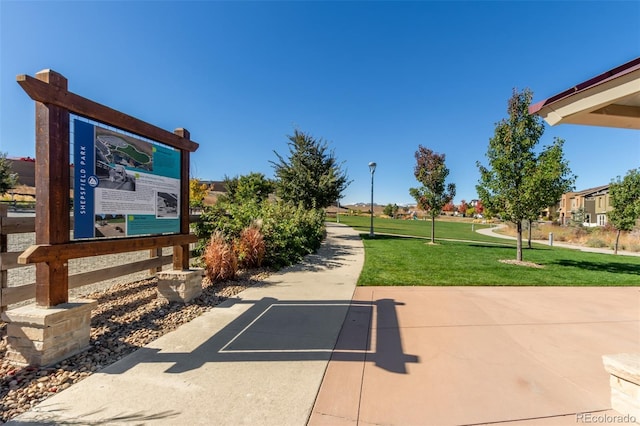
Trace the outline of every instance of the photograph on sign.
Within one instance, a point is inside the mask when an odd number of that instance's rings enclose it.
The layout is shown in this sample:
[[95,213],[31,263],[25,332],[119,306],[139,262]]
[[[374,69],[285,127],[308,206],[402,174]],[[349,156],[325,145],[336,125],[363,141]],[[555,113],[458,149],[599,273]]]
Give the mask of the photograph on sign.
[[180,181],[180,154],[179,150],[160,144],[144,141],[138,138],[76,119],[74,125],[74,239],[105,238],[180,233],[179,207]]
[[178,217],[178,193],[157,192],[156,205],[156,218],[174,218]]

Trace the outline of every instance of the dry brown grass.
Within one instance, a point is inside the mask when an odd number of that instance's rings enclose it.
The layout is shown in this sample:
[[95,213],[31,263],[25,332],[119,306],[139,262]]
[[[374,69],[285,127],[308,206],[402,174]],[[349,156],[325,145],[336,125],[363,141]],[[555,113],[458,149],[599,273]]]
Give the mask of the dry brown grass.
[[211,236],[210,240],[204,252],[202,257],[205,264],[205,275],[213,282],[222,281],[234,278],[238,270],[238,257],[232,245],[226,241],[223,235],[220,231],[215,231]]
[[266,247],[263,235],[257,227],[252,226],[244,229],[241,233],[236,245],[236,249],[240,263],[243,268],[252,268],[261,266],[266,252]]
[[5,201],[12,201],[14,200],[18,202],[25,201],[34,201],[35,197],[35,187],[31,187],[24,185],[19,185],[14,188],[6,193],[0,196],[0,200]]
[[[590,228],[573,226],[561,226],[546,223],[542,224],[534,224],[532,231],[532,240],[539,240],[548,241],[549,237],[549,233],[553,233],[554,241],[563,242],[589,247],[604,248],[613,249],[617,232],[616,230],[608,226],[602,227],[594,227]],[[619,250],[636,252],[640,252],[640,228],[630,232],[622,232],[619,241]],[[516,236],[515,227],[510,223],[502,232],[508,235]],[[527,238],[528,230],[523,230],[523,238]]]
[[539,269],[543,269],[544,267],[543,265],[537,264],[533,262],[524,261],[520,261],[513,259],[500,259],[499,262],[513,265],[529,267]]

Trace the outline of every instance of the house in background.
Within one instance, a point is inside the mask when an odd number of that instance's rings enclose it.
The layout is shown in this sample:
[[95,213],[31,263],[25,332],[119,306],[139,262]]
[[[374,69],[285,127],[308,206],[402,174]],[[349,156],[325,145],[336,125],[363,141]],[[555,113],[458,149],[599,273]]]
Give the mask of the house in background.
[[603,226],[607,224],[607,213],[612,210],[609,200],[609,184],[597,187],[591,188],[576,192],[569,192],[562,195],[558,210],[559,215],[558,219],[562,225],[568,224],[573,220],[579,220],[585,226]]
[[606,185],[606,189],[604,189],[592,195],[591,196],[594,202],[595,217],[597,226],[605,226],[608,222],[608,214],[613,208],[610,203],[609,190],[609,185]]

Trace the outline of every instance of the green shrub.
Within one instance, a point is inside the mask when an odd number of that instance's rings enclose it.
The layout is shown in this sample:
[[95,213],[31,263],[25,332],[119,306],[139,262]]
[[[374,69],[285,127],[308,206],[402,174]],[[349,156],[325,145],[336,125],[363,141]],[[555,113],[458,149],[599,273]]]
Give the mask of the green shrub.
[[193,229],[200,240],[196,249],[196,254],[202,254],[210,238],[214,231],[220,231],[224,236],[226,241],[231,242],[240,237],[242,230],[250,226],[256,218],[259,218],[261,209],[259,204],[255,202],[246,202],[239,204],[220,202],[212,206],[205,206],[199,220]]
[[318,249],[324,236],[324,223],[325,217],[324,210],[314,209],[306,210],[300,205],[296,207],[290,204],[281,202],[277,203],[267,203],[263,205],[263,220],[262,231],[265,238],[266,249],[265,264],[278,268],[298,262],[306,255],[314,252]]
[[264,265],[278,268],[298,262],[305,255],[315,252],[319,247],[324,236],[324,227],[325,215],[324,210],[318,209],[305,210],[302,206],[295,206],[289,203],[264,201],[260,203],[250,201],[241,203],[220,203],[204,209],[200,220],[195,227],[195,232],[200,241],[197,253],[203,253],[207,242],[212,234],[217,231],[222,234],[226,242],[239,241],[242,231],[246,228],[259,223],[259,228],[263,238],[265,247],[264,260]]

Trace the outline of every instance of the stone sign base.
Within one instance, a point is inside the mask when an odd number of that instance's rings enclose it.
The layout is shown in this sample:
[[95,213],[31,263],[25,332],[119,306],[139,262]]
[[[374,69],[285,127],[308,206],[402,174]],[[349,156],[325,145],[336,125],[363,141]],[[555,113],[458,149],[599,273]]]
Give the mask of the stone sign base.
[[91,300],[75,300],[49,308],[41,308],[33,304],[2,312],[2,319],[8,323],[7,330],[7,340],[8,344],[5,359],[17,365],[45,366],[54,364],[77,353],[82,351],[89,346],[90,334],[91,310],[97,306],[97,301]]
[[202,278],[205,271],[201,268],[195,268],[187,270],[169,270],[156,273],[158,279],[157,290],[159,299],[163,299],[169,302],[175,301],[185,303],[201,295],[202,291]]
[[630,417],[631,421],[640,423],[640,354],[636,354],[622,353],[624,354],[608,355],[603,356],[603,361],[606,371],[610,373],[611,397],[612,408],[622,414]]

